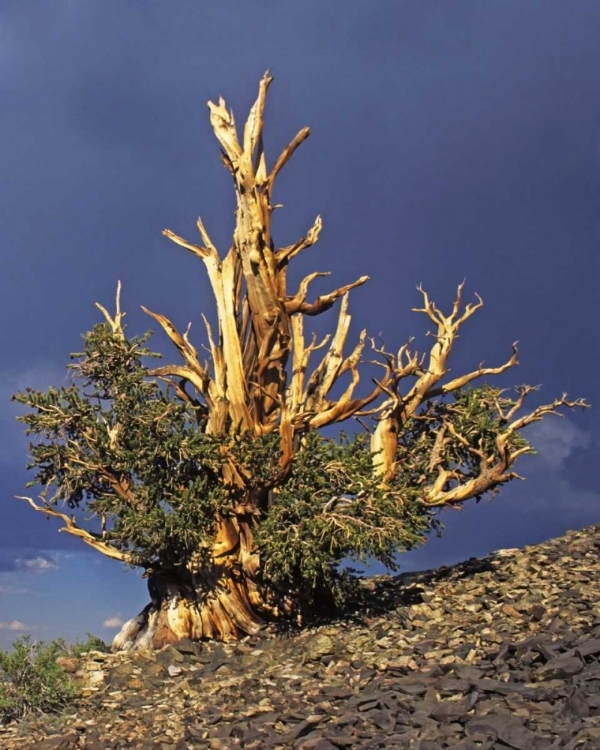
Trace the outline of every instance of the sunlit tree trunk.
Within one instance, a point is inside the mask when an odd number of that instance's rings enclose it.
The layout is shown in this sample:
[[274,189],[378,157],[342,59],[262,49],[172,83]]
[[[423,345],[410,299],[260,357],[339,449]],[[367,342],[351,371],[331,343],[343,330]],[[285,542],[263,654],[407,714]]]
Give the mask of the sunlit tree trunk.
[[[148,586],[151,602],[139,615],[126,623],[113,641],[113,650],[134,650],[150,648],[159,648],[184,638],[230,640],[258,632],[268,621],[285,613],[279,609],[291,609],[291,600],[280,597],[277,603],[273,594],[259,584],[257,578],[258,559],[252,548],[251,524],[247,520],[238,519],[223,526],[218,549],[214,550],[215,564],[200,567],[196,572],[182,571],[159,572],[148,575]],[[231,548],[223,553],[221,548],[226,539]]]

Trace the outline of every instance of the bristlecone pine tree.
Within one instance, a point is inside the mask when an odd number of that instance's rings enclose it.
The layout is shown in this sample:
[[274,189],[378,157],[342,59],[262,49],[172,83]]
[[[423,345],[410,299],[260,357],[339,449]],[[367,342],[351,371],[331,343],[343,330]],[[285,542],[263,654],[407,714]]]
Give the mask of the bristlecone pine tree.
[[[566,396],[522,414],[525,398],[536,388],[520,385],[511,397],[489,384],[470,385],[480,378],[501,373],[517,364],[516,345],[506,363],[446,379],[449,356],[460,328],[482,305],[481,299],[463,306],[461,283],[450,314],[443,314],[420,287],[423,304],[417,310],[433,323],[433,343],[426,357],[403,345],[395,355],[362,332],[350,353],[343,353],[351,319],[348,310],[348,291],[367,282],[367,276],[308,301],[309,284],[325,273],[310,273],[291,294],[285,282],[290,261],[318,241],[322,224],[319,216],[305,236],[285,247],[276,247],[271,232],[273,187],[278,174],[310,132],[302,128],[268,171],[262,140],[265,99],[272,77],[265,73],[240,141],[233,116],[222,99],[207,106],[224,164],[232,175],[237,204],[233,242],[227,254],[219,253],[199,218],[200,244],[195,244],[166,229],[164,235],[203,261],[214,293],[218,326],[215,332],[204,318],[211,361],[202,363],[188,331],[181,333],[166,316],[143,308],[164,330],[179,352],[181,362],[149,369],[144,362],[159,356],[145,346],[150,332],[138,339],[125,336],[118,284],[115,316],[97,303],[106,320],[84,335],[84,352],[72,355],[73,384],[40,392],[29,388],[13,397],[32,409],[19,418],[37,440],[30,446],[36,478],[26,486],[43,486],[39,501],[22,496],[36,511],[62,519],[65,530],[106,556],[145,570],[151,601],[142,613],[125,624],[113,643],[113,651],[158,647],[185,637],[231,639],[256,632],[267,623],[301,618],[325,605],[340,604],[352,589],[352,575],[338,571],[341,560],[373,558],[393,567],[396,554],[422,543],[439,524],[436,513],[445,506],[458,507],[518,477],[512,467],[518,457],[535,451],[520,430],[563,407],[588,406],[583,400],[569,401]],[[326,312],[340,300],[336,331],[319,342],[304,335],[304,318]],[[382,371],[363,396],[356,394],[366,344]],[[352,418],[362,425],[356,435],[327,440],[319,430]],[[86,510],[88,519],[72,511]]]

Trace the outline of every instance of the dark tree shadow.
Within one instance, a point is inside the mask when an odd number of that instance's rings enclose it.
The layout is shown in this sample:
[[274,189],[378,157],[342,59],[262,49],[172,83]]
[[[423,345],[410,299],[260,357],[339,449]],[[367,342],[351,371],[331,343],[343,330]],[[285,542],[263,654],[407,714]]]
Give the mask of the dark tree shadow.
[[483,558],[474,558],[449,566],[441,566],[435,569],[403,573],[396,575],[383,575],[358,579],[343,607],[338,607],[330,600],[324,598],[320,599],[314,609],[306,611],[302,627],[286,622],[271,625],[267,630],[272,633],[292,635],[307,627],[330,624],[343,621],[366,624],[370,618],[396,612],[402,619],[402,610],[407,607],[424,602],[424,595],[429,587],[445,580],[457,581],[470,578],[478,574],[498,570],[492,563],[494,555]]

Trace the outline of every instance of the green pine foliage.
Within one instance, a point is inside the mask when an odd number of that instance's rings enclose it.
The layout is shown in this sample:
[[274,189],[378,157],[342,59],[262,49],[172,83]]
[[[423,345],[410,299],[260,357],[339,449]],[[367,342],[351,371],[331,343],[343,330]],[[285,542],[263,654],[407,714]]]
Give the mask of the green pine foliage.
[[[440,428],[452,426],[473,445],[493,456],[496,436],[503,427],[501,413],[515,403],[490,385],[462,389],[445,398],[424,405],[419,415],[410,419],[398,444],[397,458],[403,469],[383,488],[375,476],[366,432],[327,439],[315,430],[301,436],[291,471],[279,481],[279,437],[277,430],[258,439],[240,433],[221,438],[206,434],[194,403],[185,403],[147,371],[145,359],[159,356],[145,347],[150,335],[129,339],[115,335],[105,322],[84,335],[84,351],[73,355],[72,384],[44,392],[28,389],[14,397],[32,410],[20,418],[35,439],[30,447],[35,478],[28,486],[43,485],[42,499],[51,504],[65,503],[72,510],[86,511],[88,525],[104,541],[130,554],[131,564],[151,570],[173,570],[209,555],[215,529],[215,517],[231,515],[246,489],[223,485],[220,470],[225,448],[255,486],[269,489],[256,534],[263,578],[310,606],[323,595],[340,599],[344,590],[337,566],[347,558],[365,561],[370,557],[395,569],[397,553],[416,547],[441,528],[435,509],[420,502],[423,487],[431,480],[429,463]],[[458,439],[447,440],[440,449],[442,464],[457,468],[463,481],[480,471],[474,453]],[[530,445],[515,431],[509,449]],[[136,503],[123,500],[123,491],[132,491]]]

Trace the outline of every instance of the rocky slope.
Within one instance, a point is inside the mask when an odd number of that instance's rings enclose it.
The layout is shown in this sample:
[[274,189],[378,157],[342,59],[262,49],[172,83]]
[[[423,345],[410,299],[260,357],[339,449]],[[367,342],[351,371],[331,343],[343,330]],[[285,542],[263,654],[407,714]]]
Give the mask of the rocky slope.
[[35,717],[21,724],[0,728],[0,747],[9,750],[88,750],[119,749],[160,750],[292,748],[315,750],[386,748],[425,750],[464,750],[512,748],[516,750],[592,750],[600,745],[600,524],[523,550],[504,550],[485,558],[427,572],[370,581],[364,610],[357,616],[294,634],[260,636],[234,645],[179,643],[158,653],[107,655],[93,652],[78,660],[65,660],[64,666],[82,686],[82,695],[58,717]]

